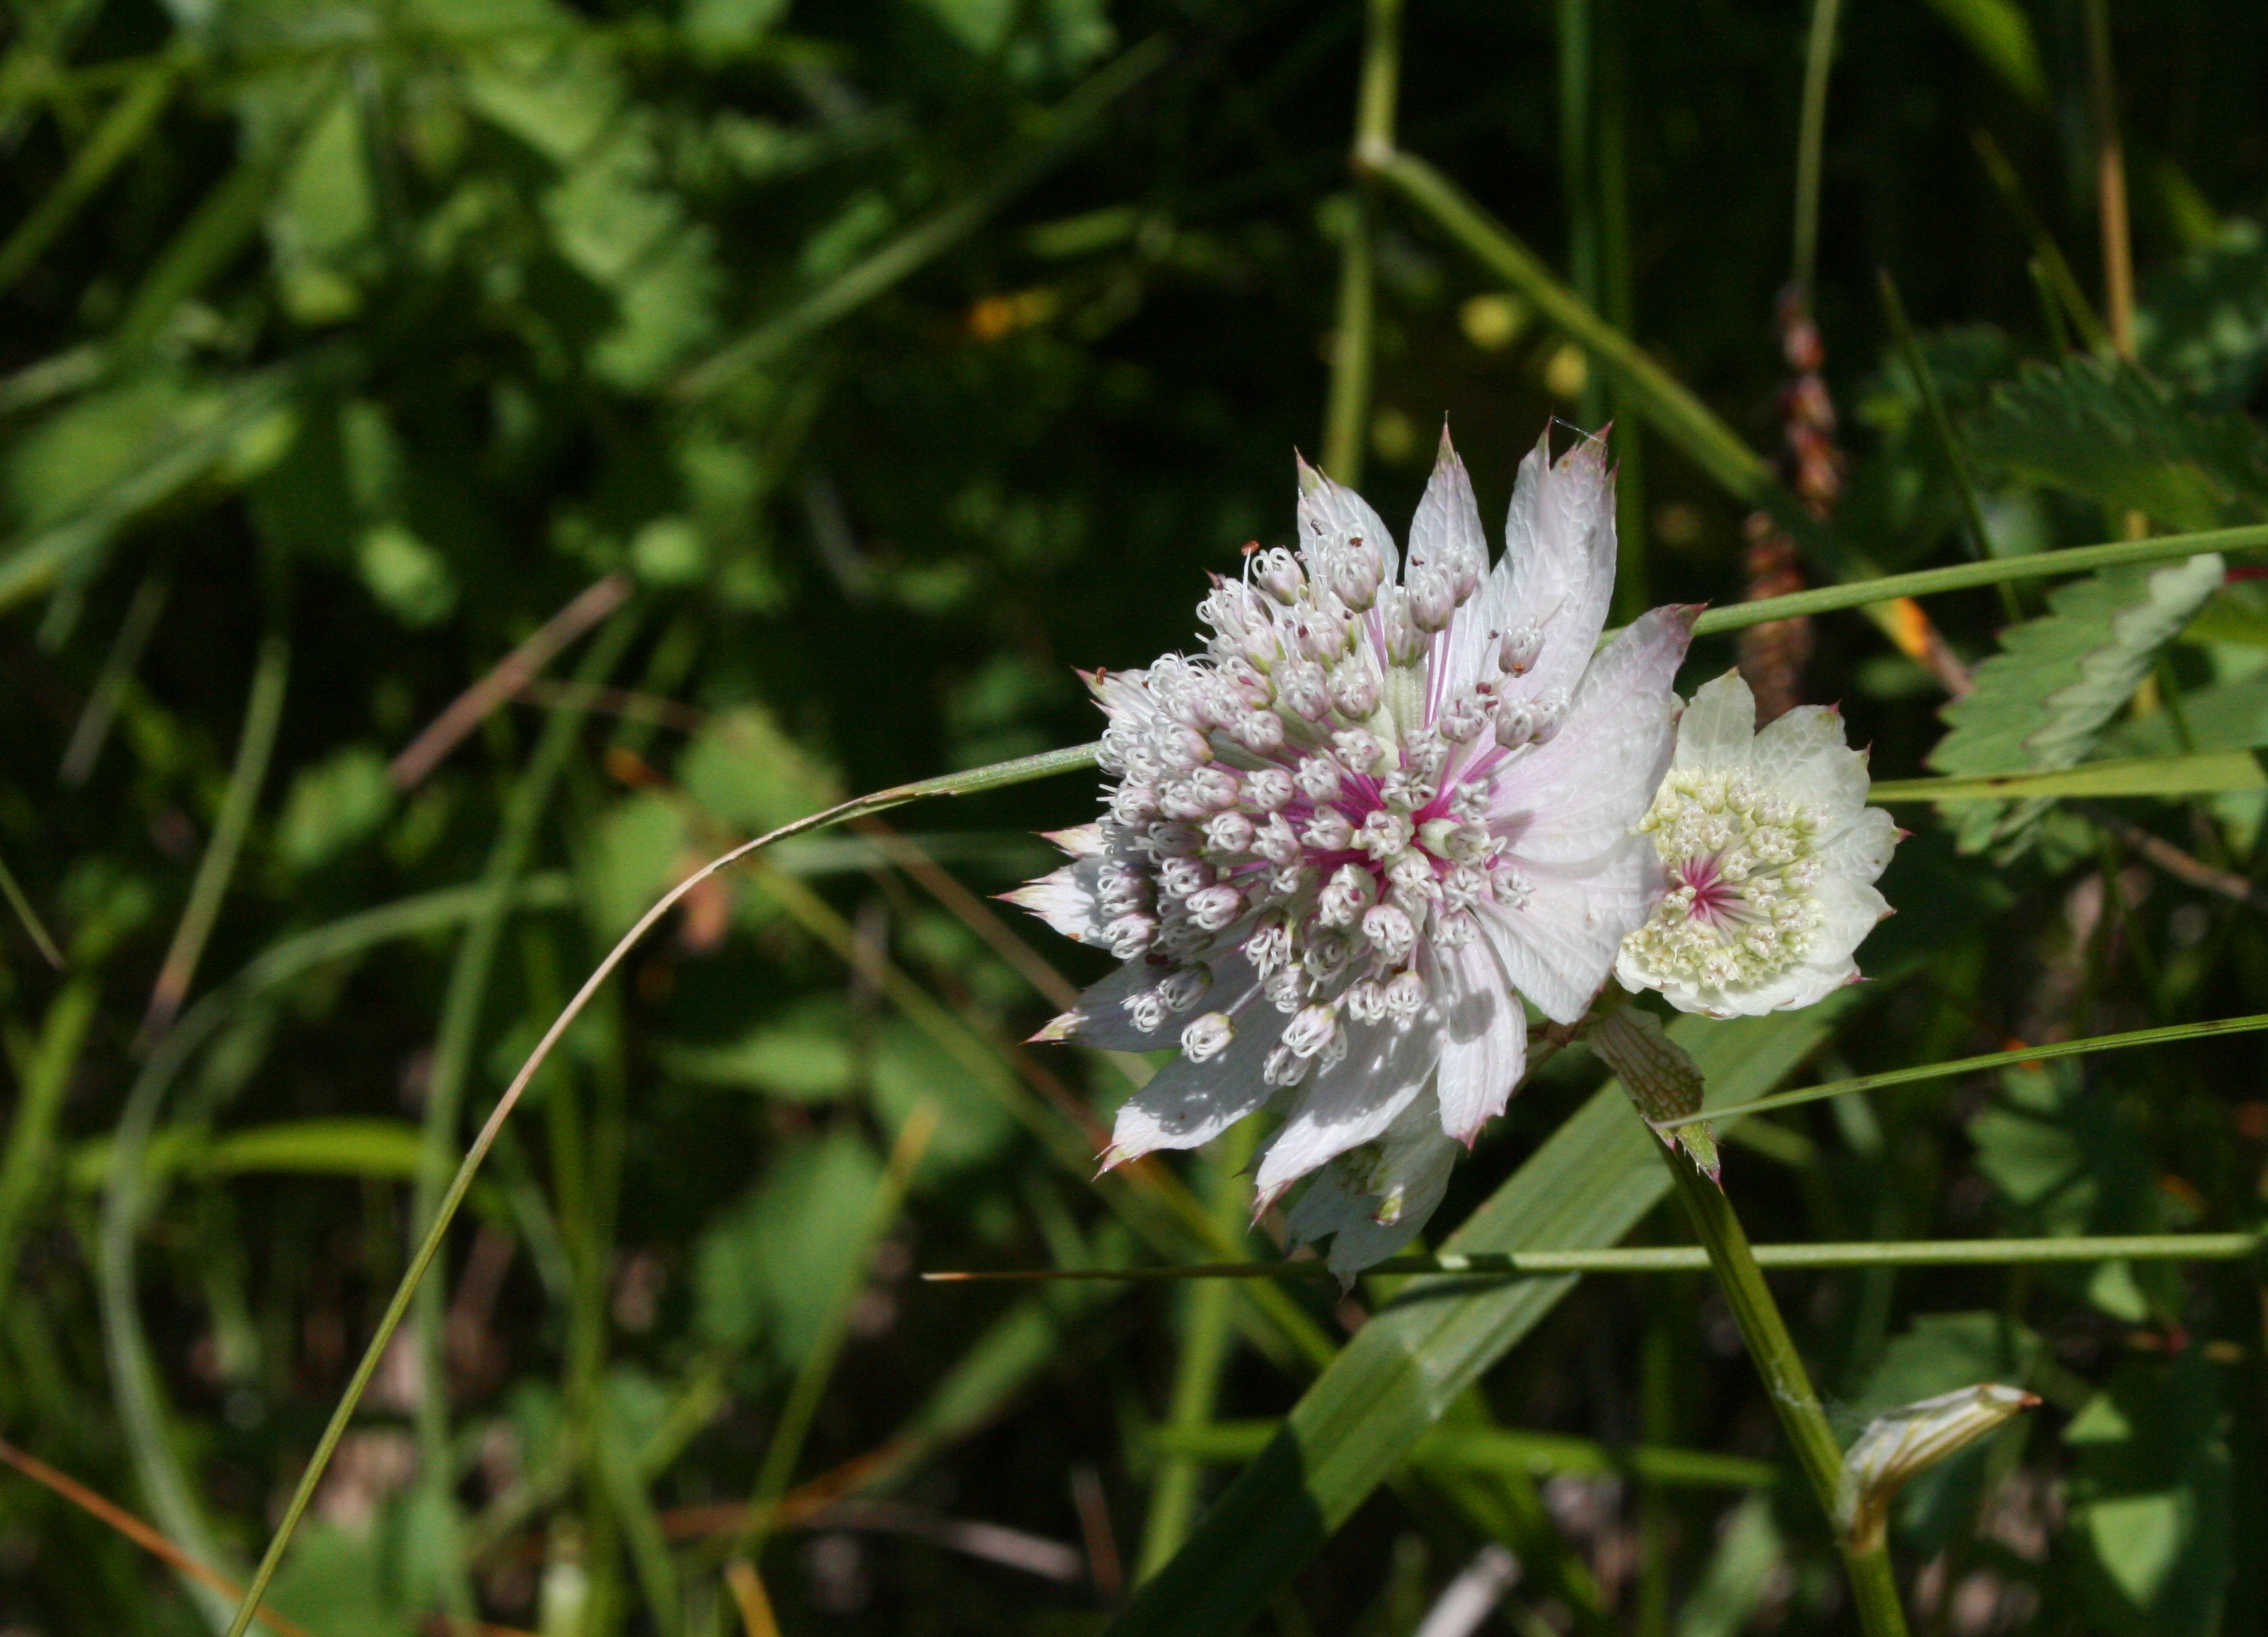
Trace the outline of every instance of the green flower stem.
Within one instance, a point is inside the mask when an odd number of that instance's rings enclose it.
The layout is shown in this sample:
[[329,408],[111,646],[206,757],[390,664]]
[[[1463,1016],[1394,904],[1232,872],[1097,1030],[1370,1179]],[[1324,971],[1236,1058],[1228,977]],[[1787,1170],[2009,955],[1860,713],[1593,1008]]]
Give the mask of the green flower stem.
[[[2246,1259],[2264,1250],[2264,1236],[2251,1232],[1979,1240],[1767,1244],[1747,1249],[1759,1266],[1821,1270],[1897,1266],[1955,1266],[2086,1263],[2114,1259],[2206,1261]],[[1366,1271],[1372,1275],[1445,1274],[1466,1277],[1699,1272],[1712,1265],[1705,1247],[1662,1246],[1605,1249],[1456,1254],[1390,1258]],[[1284,1261],[1080,1269],[939,1271],[921,1275],[928,1282],[1034,1282],[1059,1280],[1166,1281],[1196,1279],[1321,1279],[1330,1275],[1328,1264],[1321,1257]],[[1728,1110],[1717,1110],[1707,1117],[1721,1122]]]
[[651,907],[613,948],[543,1035],[497,1103],[461,1161],[323,1433],[228,1629],[227,1637],[242,1637],[265,1594],[335,1449],[483,1161],[530,1081],[593,997],[635,948],[685,896],[722,870],[781,840],[932,795],[966,793],[1020,783],[1094,764],[1095,746],[1086,745],[892,787],[816,813],[737,846],[689,875]]
[[1904,1637],[1906,1626],[1885,1546],[1880,1540],[1862,1548],[1843,1537],[1839,1517],[1844,1456],[1730,1201],[1680,1147],[1664,1144],[1662,1153],[1726,1298],[1815,1497],[1829,1518],[1836,1523],[1862,1627],[1867,1637]]
[[1704,1113],[1659,1121],[1654,1128],[1662,1132],[1705,1119],[1721,1122],[1770,1110],[1802,1104],[1853,1093],[2067,1057],[2227,1035],[2268,1030],[2268,1013],[2201,1022],[2161,1027],[2021,1048],[1824,1083],[1719,1107]]

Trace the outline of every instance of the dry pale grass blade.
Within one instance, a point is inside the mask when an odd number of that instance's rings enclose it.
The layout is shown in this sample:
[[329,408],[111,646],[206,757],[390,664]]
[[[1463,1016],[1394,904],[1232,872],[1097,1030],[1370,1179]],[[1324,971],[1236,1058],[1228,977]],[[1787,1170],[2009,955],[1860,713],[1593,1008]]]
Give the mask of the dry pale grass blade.
[[568,603],[446,707],[389,765],[389,775],[397,789],[406,791],[418,785],[491,712],[520,693],[561,651],[610,616],[630,595],[633,586],[629,578],[616,571],[601,578]]
[[[243,1589],[189,1555],[144,1521],[42,1461],[0,1440],[0,1461],[94,1516],[182,1574],[232,1600],[241,1597]],[[262,1603],[257,1617],[281,1637],[312,1637],[306,1629]]]

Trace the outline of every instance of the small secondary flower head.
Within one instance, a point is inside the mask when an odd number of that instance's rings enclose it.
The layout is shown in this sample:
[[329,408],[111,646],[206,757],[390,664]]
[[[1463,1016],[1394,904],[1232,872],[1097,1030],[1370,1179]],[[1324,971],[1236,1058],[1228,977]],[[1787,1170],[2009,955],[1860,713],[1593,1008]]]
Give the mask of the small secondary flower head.
[[1645,925],[1624,940],[1616,962],[1616,977],[1629,990],[1657,989],[1678,1009],[1715,1016],[1751,1015],[1808,1006],[1859,977],[1854,949],[1890,908],[1872,884],[1887,866],[1900,833],[1887,812],[1865,805],[1869,785],[1866,754],[1847,748],[1839,713],[1818,705],[1798,707],[1756,733],[1754,695],[1736,672],[1703,685],[1680,725],[1673,763],[1638,829],[1653,839],[1668,877],[1668,893]]
[[1256,1167],[1261,1203],[1341,1154],[1363,1173],[1343,1179],[1375,1223],[1409,1238],[1439,1199],[1450,1142],[1469,1140],[1503,1106],[1526,1067],[1523,997],[1557,1022],[1577,1021],[1663,889],[1652,843],[1633,830],[1669,760],[1676,702],[1669,686],[1690,635],[1690,609],[1654,609],[1594,655],[1615,575],[1613,480],[1600,444],[1587,440],[1554,463],[1542,445],[1521,463],[1503,555],[1492,569],[1468,476],[1446,439],[1403,557],[1381,520],[1359,497],[1300,463],[1298,549],[1251,553],[1242,579],[1217,581],[1198,611],[1211,632],[1204,654],[1088,679],[1108,719],[1099,761],[1113,781],[1101,822],[1057,837],[1073,861],[1011,896],[1072,939],[1106,948],[1123,963],[1041,1035],[1122,1050],[1178,1046],[1181,1055],[1120,1110],[1107,1161],[1200,1145],[1274,1099],[1288,1103],[1285,1120]]

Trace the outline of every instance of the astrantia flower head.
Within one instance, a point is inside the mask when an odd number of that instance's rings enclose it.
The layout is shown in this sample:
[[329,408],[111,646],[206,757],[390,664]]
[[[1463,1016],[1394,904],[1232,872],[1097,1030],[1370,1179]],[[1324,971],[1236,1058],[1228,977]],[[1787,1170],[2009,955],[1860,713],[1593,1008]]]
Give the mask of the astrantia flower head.
[[1756,733],[1754,695],[1735,672],[1701,687],[1679,728],[1673,763],[1640,826],[1659,851],[1669,889],[1646,925],[1624,940],[1616,974],[1625,988],[1659,990],[1678,1009],[1715,1016],[1751,1015],[1811,1005],[1859,976],[1853,952],[1889,908],[1873,884],[1887,866],[1900,833],[1886,812],[1865,805],[1869,785],[1866,755],[1847,748],[1839,713],[1817,705],[1798,707]]
[[1012,896],[1071,938],[1106,948],[1123,962],[1041,1036],[1181,1054],[1119,1112],[1108,1162],[1201,1144],[1274,1099],[1287,1104],[1285,1120],[1256,1165],[1261,1203],[1340,1154],[1352,1166],[1342,1190],[1405,1240],[1438,1200],[1448,1139],[1469,1141],[1503,1105],[1525,1070],[1527,1027],[1521,996],[1562,1024],[1578,1021],[1663,888],[1651,841],[1634,832],[1670,755],[1676,701],[1669,685],[1690,634],[1689,609],[1655,609],[1594,655],[1615,575],[1613,481],[1601,445],[1587,440],[1555,463],[1542,446],[1521,463],[1505,550],[1493,571],[1468,477],[1446,438],[1403,558],[1381,519],[1356,495],[1301,464],[1298,549],[1256,553],[1240,579],[1217,581],[1198,611],[1211,631],[1204,654],[1088,679],[1108,719],[1099,760],[1115,781],[1101,822],[1057,837],[1074,861]]

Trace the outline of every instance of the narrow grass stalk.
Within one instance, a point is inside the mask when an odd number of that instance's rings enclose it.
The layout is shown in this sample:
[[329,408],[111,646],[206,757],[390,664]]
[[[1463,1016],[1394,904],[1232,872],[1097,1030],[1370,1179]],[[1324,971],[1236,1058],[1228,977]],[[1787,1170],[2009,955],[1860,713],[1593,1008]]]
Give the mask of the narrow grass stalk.
[[[1628,127],[1626,50],[1627,0],[1600,0],[1595,18],[1595,175],[1599,210],[1602,292],[1606,320],[1624,335],[1637,334],[1635,280],[1631,242],[1627,153]],[[1618,550],[1614,609],[1618,624],[1634,619],[1653,605],[1649,571],[1644,418],[1624,413],[1624,396],[1618,384],[1609,380],[1605,401],[1608,413],[1616,421],[1617,473],[1616,498]]]
[[58,771],[58,782],[71,789],[82,785],[90,775],[107,740],[125,691],[160,617],[169,594],[169,576],[162,571],[152,571],[138,586],[67,743]]
[[[2032,245],[2036,279],[2054,297],[2050,306],[2060,306],[2088,350],[2104,353],[2111,349],[2109,333],[2093,307],[2053,236],[2025,195],[2014,167],[1992,135],[1979,129],[1971,138],[1981,164]],[[2059,333],[2059,321],[2050,316],[2050,330]]]
[[[159,1380],[137,1307],[136,1236],[156,1204],[158,1178],[147,1158],[158,1114],[171,1088],[200,1050],[248,1005],[306,973],[384,943],[456,925],[478,912],[485,898],[480,888],[456,888],[431,893],[359,913],[274,943],[230,980],[202,997],[157,1044],[130,1088],[114,1132],[108,1186],[103,1201],[96,1270],[105,1352],[120,1428],[142,1489],[165,1532],[208,1563],[225,1563],[227,1556],[198,1508],[195,1488],[172,1434]],[[519,904],[564,902],[566,882],[557,878],[513,895]],[[200,1584],[194,1589],[216,1626],[228,1621],[233,1604]]]
[[[1878,783],[1871,787],[1869,800],[1881,805],[1912,802],[1955,803],[2041,797],[2079,800],[2126,796],[2181,797],[2268,788],[2268,769],[2250,751],[2209,751],[2084,763],[2073,767],[2044,772],[1940,777]],[[2198,880],[2192,883],[2249,898],[2250,884],[2238,877],[2234,881]]]
[[926,1099],[914,1107],[901,1126],[862,1235],[851,1277],[837,1297],[800,1364],[765,1452],[740,1535],[731,1543],[727,1556],[758,1561],[781,1500],[798,1464],[813,1420],[847,1335],[850,1315],[874,1248],[901,1209],[916,1169],[939,1123],[938,1106]]
[[2107,0],[2083,0],[2091,107],[2096,150],[2099,223],[2102,244],[2105,304],[2110,344],[2117,356],[2130,362],[2135,358],[2134,290],[2125,172],[2118,120]]
[[53,187],[0,247],[0,294],[12,289],[124,160],[137,151],[169,104],[180,77],[180,63],[168,53],[147,60]]
[[[2112,1259],[2205,1261],[2245,1259],[2263,1250],[2264,1236],[2252,1233],[2071,1236],[2052,1238],[1766,1244],[1748,1249],[1760,1266],[1825,1270],[1890,1266],[2010,1265],[2095,1262]],[[1376,1276],[1442,1274],[1467,1278],[1695,1272],[1712,1266],[1705,1247],[1667,1246],[1462,1254],[1390,1258],[1366,1271]],[[1082,1281],[1167,1282],[1188,1279],[1295,1279],[1329,1277],[1329,1266],[1321,1257],[1294,1260],[1088,1269],[941,1271],[921,1274],[926,1283]]]
[[1809,311],[1815,269],[1827,94],[1837,28],[1839,0],[1814,0],[1807,38],[1801,103],[1799,118],[1793,219],[1792,281],[1806,310]]
[[[1561,190],[1567,230],[1568,282],[1574,293],[1595,312],[1605,309],[1601,273],[1601,237],[1595,175],[1595,40],[1594,0],[1554,0]],[[1578,413],[1586,430],[1597,430],[1606,420],[1604,393],[1600,373],[1587,370]]]
[[780,840],[933,795],[972,793],[1093,765],[1095,747],[1086,745],[892,787],[815,813],[733,848],[688,876],[654,903],[615,945],[541,1036],[496,1104],[463,1159],[316,1446],[228,1630],[227,1637],[242,1637],[254,1608],[268,1589],[333,1453],[475,1177],[510,1115],[562,1037],[629,955],[679,903],[718,873]]
[[[1189,1294],[1167,1425],[1168,1434],[1184,1433],[1211,1423],[1223,1371],[1231,1353],[1231,1289],[1225,1284],[1207,1283]],[[1195,1515],[1202,1469],[1196,1458],[1168,1451],[1161,1459],[1154,1479],[1135,1579],[1138,1582],[1157,1573],[1179,1548]],[[1223,1235],[1233,1237],[1244,1232],[1251,1191],[1241,1177],[1256,1144],[1256,1123],[1247,1119],[1223,1133],[1208,1161],[1211,1175],[1213,1216]]]
[[26,933],[49,966],[59,972],[65,970],[67,962],[55,940],[40,918],[14,874],[4,859],[0,859],[0,896],[4,896]]
[[1360,484],[1369,413],[1374,350],[1375,267],[1373,238],[1376,215],[1375,183],[1366,169],[1370,154],[1391,151],[1394,142],[1399,69],[1399,22],[1402,0],[1369,0],[1351,157],[1356,180],[1353,205],[1341,248],[1340,278],[1323,448],[1323,468],[1336,480],[1351,487]]
[[[1724,1193],[1677,1145],[1663,1145],[1660,1152],[1707,1253],[1710,1265],[1817,1501],[1830,1520],[1837,1519],[1843,1481],[1843,1454],[1736,1214]],[[1866,1547],[1841,1541],[1862,1630],[1870,1637],[1904,1637],[1907,1627],[1885,1547],[1879,1540]]]
[[2021,580],[2092,572],[2106,568],[2161,562],[2210,552],[2234,553],[2268,550],[2268,524],[2249,526],[2085,546],[1889,575],[1705,610],[1696,623],[1696,636],[1719,633],[1766,621],[1845,610],[1891,601],[1977,588]]
[[2024,1047],[1820,1084],[1718,1108],[1706,1112],[1659,1122],[1654,1128],[1662,1132],[1701,1121],[1728,1121],[1751,1114],[1889,1087],[1948,1078],[1999,1068],[2029,1066],[2051,1059],[2151,1045],[2268,1030],[2268,1014],[2149,1029]]
[[15,1063],[19,1093],[4,1152],[0,1154],[0,1305],[9,1301],[18,1242],[42,1192],[57,1180],[55,1156],[56,1124],[96,1007],[97,989],[90,980],[80,979],[65,985],[50,1002],[39,1036],[24,1059]]
[[230,782],[175,933],[155,984],[143,1029],[143,1041],[147,1044],[170,1027],[188,993],[232,876],[265,778],[281,718],[290,659],[290,644],[281,634],[270,633],[261,644]]

